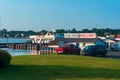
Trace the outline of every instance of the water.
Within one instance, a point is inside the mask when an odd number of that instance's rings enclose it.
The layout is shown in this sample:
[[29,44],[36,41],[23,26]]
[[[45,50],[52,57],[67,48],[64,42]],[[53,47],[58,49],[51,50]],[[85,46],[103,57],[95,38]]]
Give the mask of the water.
[[48,54],[52,54],[53,52],[51,51],[54,51],[54,48],[41,48],[39,51],[35,50],[28,50],[14,49],[4,48],[0,48],[1,49],[6,51],[12,55],[12,56],[16,56],[29,55],[35,55]]
[[[39,52],[41,51],[33,50],[24,50],[12,49],[4,48],[0,48],[1,49],[6,51],[12,55],[12,56],[16,56],[27,55],[39,55],[44,53]],[[26,39],[14,38],[0,38],[0,43],[25,43],[29,41],[30,41],[30,39]],[[52,48],[42,48],[39,50],[50,50],[50,51],[54,49]],[[46,54],[45,52],[44,54]]]
[[11,54],[9,55],[16,56],[29,55],[40,55],[40,52],[39,52],[35,50],[22,50],[12,49],[4,48],[0,48],[1,49],[7,51],[9,53]]
[[[30,55],[37,52],[34,51],[26,50],[18,50],[5,48],[1,48],[2,50],[6,50],[8,52],[13,56],[27,55]],[[5,43],[25,43],[30,41],[30,39],[16,38],[0,38],[0,44]]]

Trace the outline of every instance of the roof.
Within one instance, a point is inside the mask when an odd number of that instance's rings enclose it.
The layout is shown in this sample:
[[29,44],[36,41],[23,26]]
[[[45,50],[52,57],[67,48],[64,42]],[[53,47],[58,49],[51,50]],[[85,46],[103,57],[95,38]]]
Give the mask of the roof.
[[94,43],[98,40],[103,41],[101,42],[105,42],[101,39],[99,38],[56,38],[56,39],[52,41],[49,43],[50,45],[57,44],[60,42],[58,41],[62,41],[66,43],[67,42],[76,42],[77,44],[77,42],[90,43]]
[[70,42],[94,42],[99,38],[58,38],[56,39],[55,40],[55,41],[59,41]]
[[55,40],[50,43],[55,43],[56,45],[59,41],[68,42],[83,42],[88,43],[86,42],[90,43],[89,42],[93,43],[97,41],[95,40],[99,40],[103,42],[104,42],[104,41],[98,38],[56,38]]

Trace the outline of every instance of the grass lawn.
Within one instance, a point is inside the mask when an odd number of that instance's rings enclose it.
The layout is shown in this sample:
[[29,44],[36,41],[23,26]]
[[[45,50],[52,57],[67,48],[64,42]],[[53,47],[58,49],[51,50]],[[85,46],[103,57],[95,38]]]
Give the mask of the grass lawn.
[[0,80],[120,80],[120,59],[105,58],[95,57],[80,56],[74,55],[39,55],[37,56],[16,56],[12,57],[11,66],[4,68],[0,69]]

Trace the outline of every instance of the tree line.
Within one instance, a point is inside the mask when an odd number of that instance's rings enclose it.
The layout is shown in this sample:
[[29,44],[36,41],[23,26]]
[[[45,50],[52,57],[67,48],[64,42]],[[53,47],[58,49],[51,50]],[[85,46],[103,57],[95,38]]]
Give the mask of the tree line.
[[85,28],[87,29],[81,29],[83,30],[79,31],[74,28],[70,30],[66,30],[62,29],[56,30],[57,33],[96,33],[98,37],[99,36],[103,36],[110,35],[115,35],[115,36],[119,34],[120,34],[120,29],[112,29],[108,28],[102,29],[95,28],[89,29]]
[[[120,34],[120,29],[109,29],[111,28],[100,29],[96,28],[88,29],[77,30],[74,28],[72,29],[67,30],[63,29],[58,29],[57,28],[56,33],[95,33],[99,36],[111,35],[115,35]],[[37,32],[32,30],[26,31],[17,31],[11,30],[13,31],[8,31],[7,29],[3,29],[1,30],[0,31],[0,37],[6,37],[21,38],[27,38],[31,35],[38,35],[43,34],[43,35],[47,33],[48,32],[50,32],[46,30],[42,30]]]

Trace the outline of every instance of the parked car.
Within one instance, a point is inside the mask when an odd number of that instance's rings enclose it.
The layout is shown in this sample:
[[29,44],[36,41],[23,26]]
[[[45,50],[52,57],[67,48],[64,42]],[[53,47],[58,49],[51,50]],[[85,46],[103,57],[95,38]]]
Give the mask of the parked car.
[[105,57],[107,53],[107,50],[105,46],[103,45],[90,45],[85,47],[84,47],[80,54],[83,55],[96,56],[104,56]]
[[80,49],[77,45],[73,44],[68,43],[70,44],[65,44],[61,47],[55,48],[54,51],[59,54],[80,54],[81,49]]
[[115,42],[117,43],[112,44],[110,47],[112,51],[120,51],[120,42]]

